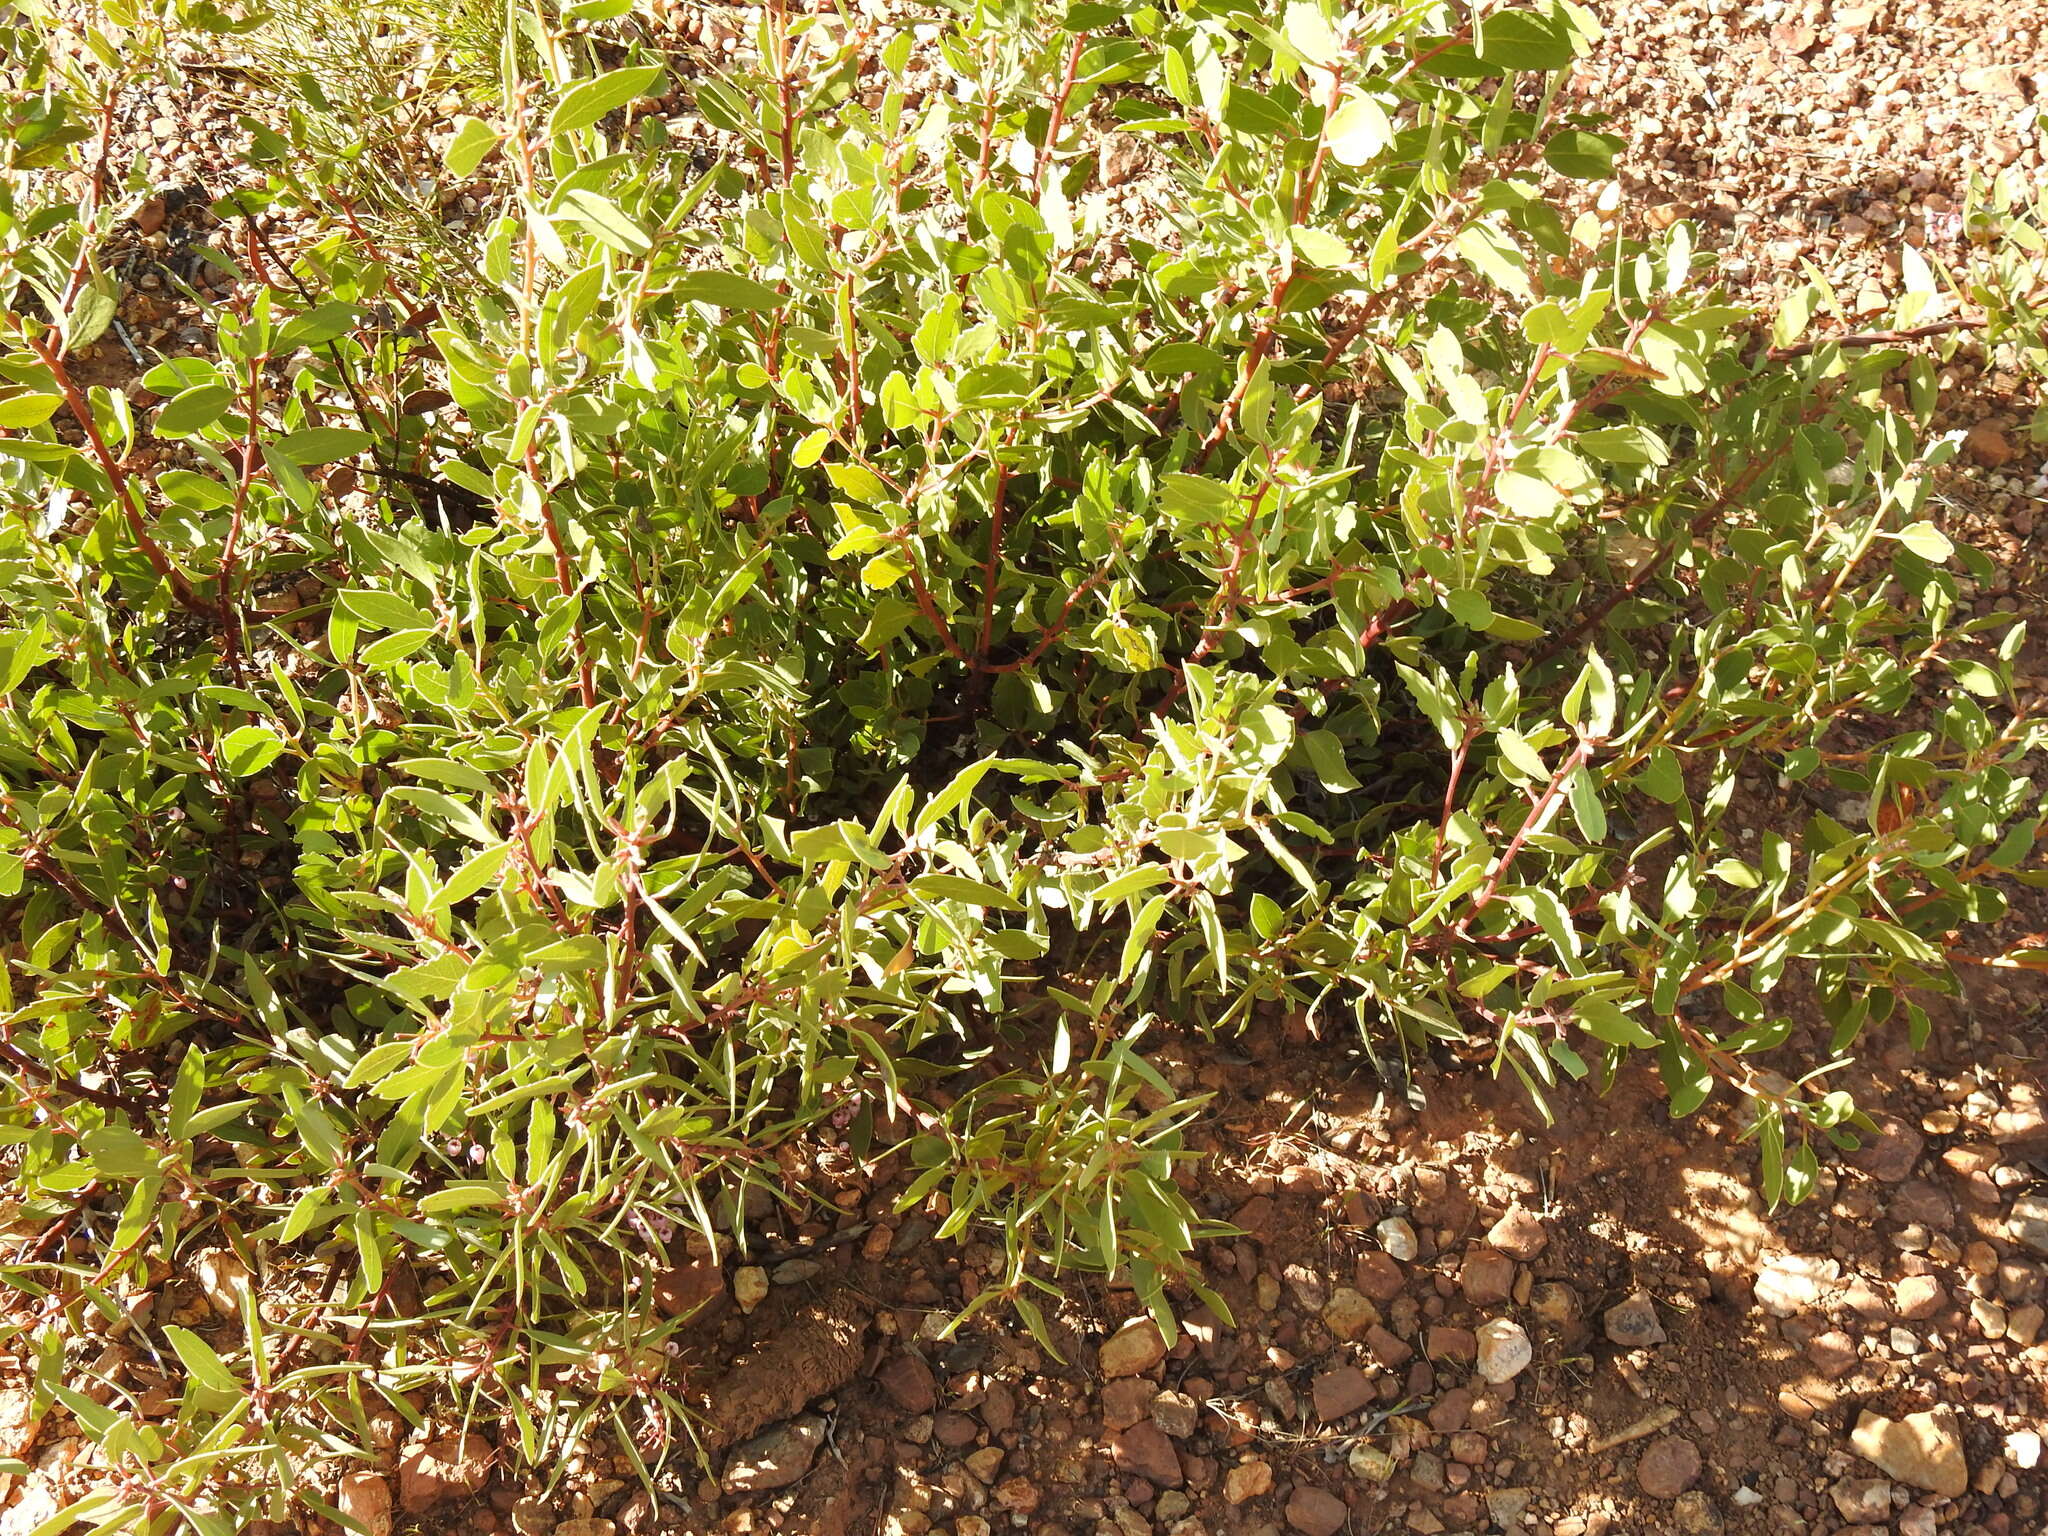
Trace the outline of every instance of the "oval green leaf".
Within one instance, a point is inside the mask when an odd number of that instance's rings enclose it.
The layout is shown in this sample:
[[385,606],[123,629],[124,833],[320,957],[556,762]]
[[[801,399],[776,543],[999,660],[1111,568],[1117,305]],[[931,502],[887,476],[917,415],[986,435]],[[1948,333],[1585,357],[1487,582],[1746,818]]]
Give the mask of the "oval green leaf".
[[547,137],[553,138],[592,127],[610,113],[643,96],[652,94],[665,78],[665,69],[658,64],[616,70],[576,84],[567,91],[550,115],[545,130]]

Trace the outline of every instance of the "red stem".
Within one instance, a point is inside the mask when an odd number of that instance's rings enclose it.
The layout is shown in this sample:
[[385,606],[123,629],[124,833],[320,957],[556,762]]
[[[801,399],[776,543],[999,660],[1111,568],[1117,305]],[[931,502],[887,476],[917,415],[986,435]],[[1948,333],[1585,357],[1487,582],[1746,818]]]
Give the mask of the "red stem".
[[188,611],[213,623],[225,623],[226,613],[201,599],[183,574],[150,535],[141,515],[139,500],[124,469],[103,439],[89,405],[70,377],[59,349],[45,337],[30,338],[29,345],[47,366],[74,417],[78,421],[123,510],[132,538],[157,575],[168,583],[175,599]]
[[77,1098],[124,1114],[141,1127],[148,1124],[148,1106],[139,1100],[89,1087],[82,1083],[53,1072],[8,1040],[0,1039],[0,1059],[9,1062],[26,1075],[48,1087],[56,1088]]
[[1558,770],[1513,837],[1468,910],[1453,930],[1462,938],[1466,935],[1471,924],[1493,900],[1525,841],[1544,824],[1570,776],[1590,759],[1595,743],[1583,737]]
[[1078,66],[1083,50],[1086,33],[1075,33],[1068,53],[1061,82],[1053,101],[1050,119],[1043,147],[1034,161],[1031,185],[1035,197],[1041,188],[1045,169],[1051,158],[1064,123],[1067,105],[1076,81]]
[[775,21],[777,87],[779,123],[779,146],[782,181],[785,186],[793,179],[794,163],[792,105],[792,89],[789,74],[787,0],[775,0],[772,8]]
[[991,498],[989,548],[984,570],[984,606],[975,661],[976,671],[984,669],[991,642],[997,597],[997,583],[1003,536],[1007,488],[1011,474],[1010,466],[997,462],[996,479]]
[[[537,493],[543,525],[551,547],[558,590],[564,599],[574,596],[576,583],[564,540],[553,508],[551,496],[543,483],[536,449],[529,439],[525,452],[525,469]],[[592,662],[579,616],[571,631],[579,665],[579,689],[585,708],[593,707],[597,701]]]
[[1455,811],[1457,793],[1470,750],[1479,733],[1479,727],[1469,721],[1462,737],[1452,756],[1449,777],[1444,796],[1439,826],[1432,854],[1430,877],[1432,884],[1436,881],[1448,836],[1448,824]]

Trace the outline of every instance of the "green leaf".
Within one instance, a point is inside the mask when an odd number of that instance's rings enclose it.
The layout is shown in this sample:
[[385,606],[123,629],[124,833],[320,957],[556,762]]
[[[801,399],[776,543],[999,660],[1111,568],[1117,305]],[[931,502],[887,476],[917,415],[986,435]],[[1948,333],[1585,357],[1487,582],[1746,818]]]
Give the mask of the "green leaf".
[[1762,878],[1755,869],[1742,860],[1732,857],[1726,857],[1708,866],[1706,872],[1726,884],[1741,889],[1758,889],[1762,884]]
[[1581,941],[1568,910],[1556,892],[1547,888],[1529,886],[1512,888],[1504,896],[1510,907],[1538,924],[1561,955],[1575,958],[1581,951]]
[[1937,526],[1929,522],[1917,522],[1900,529],[1895,536],[1898,542],[1925,560],[1937,564],[1945,563],[1955,552],[1955,545]]
[[1499,11],[1477,21],[1474,50],[1480,60],[1500,71],[1548,71],[1569,65],[1573,57],[1572,41],[1547,18],[1528,10]]
[[342,589],[335,594],[335,607],[368,627],[390,630],[431,629],[435,627],[433,617],[393,593],[370,589]]
[[204,1388],[242,1397],[248,1389],[228,1368],[210,1344],[186,1327],[164,1323],[160,1331],[168,1340],[192,1379]]
[[317,427],[298,430],[268,446],[292,463],[303,467],[334,462],[357,456],[370,450],[374,441],[369,433],[354,428]]
[[1217,481],[1186,473],[1170,473],[1164,477],[1161,488],[1161,505],[1168,514],[1179,520],[1192,521],[1212,519],[1236,508],[1239,503],[1237,493],[1230,487]]
[[891,860],[878,850],[858,822],[843,819],[832,824],[798,831],[790,837],[790,849],[801,862],[811,864],[839,861],[859,862],[872,869],[887,869]]
[[1662,1037],[1658,1042],[1658,1066],[1669,1096],[1669,1112],[1672,1119],[1684,1118],[1699,1108],[1711,1093],[1714,1083],[1714,1075],[1697,1053],[1678,1036],[1675,1025],[1666,1022]]
[[1563,498],[1554,486],[1538,477],[1513,470],[1502,471],[1494,484],[1495,496],[1503,508],[1529,521],[1543,521],[1555,514]]
[[444,166],[457,179],[467,179],[474,173],[482,161],[499,143],[499,135],[488,125],[476,117],[463,116],[456,118],[456,131],[443,153]]
[[969,905],[1007,911],[1024,911],[1024,904],[1000,888],[980,881],[946,873],[928,873],[912,880],[908,886],[912,893],[925,899],[963,902]]
[[785,303],[785,297],[766,285],[734,272],[717,270],[690,272],[674,284],[675,296],[684,301],[710,304],[725,308],[754,312],[773,310]]
[[505,1204],[507,1192],[503,1187],[488,1181],[472,1180],[453,1184],[425,1195],[418,1202],[418,1210],[424,1214],[437,1214],[484,1208],[499,1208]]
[[[1618,695],[1613,674],[1598,651],[1589,651],[1584,671],[1565,701],[1564,710],[1567,722],[1577,727],[1587,739],[1595,742],[1604,741],[1613,732],[1618,704]],[[1574,712],[1574,699],[1583,699],[1584,709],[1582,718]]]
[[1167,882],[1171,877],[1168,869],[1154,864],[1138,865],[1112,878],[1088,894],[1100,906],[1107,907]]
[[1997,671],[1967,658],[1951,657],[1948,662],[1951,673],[1959,684],[1968,692],[1979,697],[1994,698],[2004,692],[2004,686]]
[[1635,785],[1653,798],[1667,805],[1675,804],[1685,796],[1685,782],[1682,768],[1676,754],[1661,744],[1650,752],[1634,779]]
[[188,387],[203,384],[223,384],[227,382],[214,364],[201,357],[178,357],[163,360],[149,368],[142,376],[142,385],[156,395],[169,397]]
[[231,774],[239,778],[248,778],[264,770],[285,750],[286,742],[269,727],[251,724],[238,728],[224,737],[221,744],[221,760]]
[[1599,998],[1580,998],[1572,1009],[1580,1025],[1597,1038],[1608,1044],[1632,1048],[1648,1048],[1658,1044],[1658,1037],[1639,1020],[1607,1000]]
[[987,757],[960,770],[949,783],[920,810],[913,823],[913,833],[922,834],[964,804],[980,781],[995,766],[996,758]]
[[1303,260],[1314,266],[1339,267],[1349,265],[1355,258],[1355,254],[1345,242],[1327,231],[1294,224],[1290,231],[1292,243]]
[[511,842],[500,842],[481,849],[457,867],[433,897],[429,910],[445,910],[471,897],[491,884],[511,853]]
[[651,249],[653,242],[650,236],[611,199],[589,189],[574,188],[562,194],[561,211],[586,227],[605,244],[625,254],[640,255]]
[[1484,593],[1472,588],[1455,588],[1444,595],[1443,606],[1460,625],[1477,632],[1484,632],[1494,620],[1495,611]]
[[535,948],[526,955],[526,962],[548,974],[572,975],[597,969],[605,965],[610,957],[604,938],[592,933],[565,937]]
[[983,930],[983,940],[998,954],[1010,960],[1030,960],[1042,957],[1049,949],[1047,942],[1025,930],[1012,928],[988,928]]
[[280,326],[271,348],[273,356],[282,357],[300,349],[319,345],[349,333],[359,325],[360,313],[354,305],[339,301],[329,301],[289,320]]
[[1220,828],[1163,828],[1154,835],[1155,845],[1169,857],[1192,863],[1233,860],[1240,850]]
[[234,493],[227,485],[209,476],[182,469],[170,469],[162,472],[157,479],[157,487],[173,504],[200,511],[217,511],[233,505]]
[[167,401],[157,414],[153,427],[158,436],[181,437],[196,434],[217,421],[234,400],[234,390],[227,383],[207,383],[186,389]]
[[1546,163],[1561,175],[1581,180],[1603,179],[1612,173],[1615,158],[1626,142],[1617,136],[1578,130],[1567,130],[1554,135],[1545,146],[1543,153]]
[[1472,266],[1506,291],[1525,300],[1532,298],[1533,294],[1524,257],[1503,235],[1483,225],[1470,224],[1460,231],[1454,241],[1455,248]]
[[891,497],[887,484],[877,475],[861,464],[840,462],[826,465],[826,475],[836,489],[853,498],[870,505],[879,505],[890,501]]
[[1126,936],[1119,963],[1118,980],[1129,979],[1144,955],[1163,915],[1169,898],[1164,892],[1150,898],[1134,919]]
[[106,1178],[125,1181],[144,1177],[157,1171],[157,1159],[151,1147],[139,1133],[125,1126],[109,1125],[89,1131],[82,1137],[82,1144],[95,1169]]
[[1567,793],[1573,816],[1588,842],[1601,843],[1607,838],[1609,825],[1605,807],[1599,795],[1599,780],[1583,766],[1573,772],[1567,782]]
[[357,658],[364,666],[384,669],[417,652],[433,639],[435,633],[432,629],[418,628],[394,631],[364,647]]
[[1269,896],[1262,892],[1254,892],[1250,903],[1249,916],[1255,930],[1261,938],[1269,941],[1278,935],[1284,925],[1285,915],[1283,909]]
[[1395,669],[1423,713],[1436,727],[1445,747],[1455,748],[1464,732],[1459,702],[1434,680],[1416,669],[1398,662]]
[[646,65],[616,70],[575,84],[566,91],[548,119],[544,132],[550,139],[592,127],[609,114],[637,99],[655,93],[664,82],[666,72],[661,65]]
[[860,574],[863,585],[870,589],[886,589],[910,574],[913,568],[900,554],[891,551],[874,555],[863,564]]
[[1291,114],[1281,107],[1267,94],[1251,87],[1233,83],[1227,88],[1221,117],[1225,126],[1236,132],[1260,138],[1287,139],[1299,135],[1300,125]]
[[1191,375],[1210,377],[1223,373],[1228,365],[1223,355],[1213,347],[1190,341],[1173,341],[1160,344],[1145,356],[1143,366],[1145,371],[1161,378],[1169,378]]
[[63,325],[65,351],[72,352],[89,345],[103,335],[117,316],[123,286],[110,276],[101,275],[79,293]]
[[23,393],[0,398],[0,429],[22,429],[37,426],[48,420],[63,402],[63,395],[55,393]]
[[1341,47],[1317,0],[1290,0],[1285,13],[1283,33],[1289,45],[1310,64],[1325,65],[1341,56]]
[[1809,283],[1792,290],[1784,296],[1773,319],[1772,338],[1775,345],[1782,347],[1792,345],[1803,335],[1822,296],[1816,285]]
[[1327,791],[1345,793],[1359,789],[1360,783],[1348,768],[1342,739],[1326,728],[1301,732],[1298,737],[1299,743],[1318,779]]
[[1552,772],[1540,754],[1519,731],[1504,727],[1496,733],[1496,744],[1506,762],[1527,778],[1534,781],[1548,782]]
[[1344,166],[1360,167],[1371,163],[1392,143],[1394,132],[1392,120],[1385,106],[1375,97],[1354,94],[1344,102],[1326,123],[1324,134],[1331,157]]
[[1593,429],[1579,433],[1571,440],[1579,447],[1607,463],[1661,466],[1669,462],[1669,448],[1660,437],[1644,426],[1622,425]]

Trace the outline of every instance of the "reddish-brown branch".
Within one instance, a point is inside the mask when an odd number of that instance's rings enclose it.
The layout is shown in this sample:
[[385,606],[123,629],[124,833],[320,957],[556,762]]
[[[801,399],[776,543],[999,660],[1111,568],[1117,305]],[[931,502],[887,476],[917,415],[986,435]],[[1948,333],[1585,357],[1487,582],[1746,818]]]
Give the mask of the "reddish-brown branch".
[[1988,323],[1983,317],[1935,322],[1905,329],[1854,333],[1832,336],[1819,336],[1790,346],[1773,349],[1767,354],[1772,361],[1785,361],[1808,355],[1826,346],[1857,348],[1900,344],[1958,331],[1981,329]]
[[860,352],[854,306],[853,279],[849,274],[844,280],[840,291],[841,321],[846,355],[849,426],[853,445],[857,452],[862,439],[863,407]]
[[248,377],[244,391],[245,430],[241,445],[242,461],[230,513],[230,520],[216,576],[215,594],[224,622],[228,657],[232,670],[239,676],[241,672],[241,632],[239,607],[235,600],[235,582],[241,536],[248,503],[260,461],[259,440],[262,362],[253,360],[248,365]]
[[1312,162],[1297,193],[1293,221],[1298,224],[1305,223],[1312,209],[1314,196],[1328,156],[1328,125],[1341,103],[1344,80],[1341,70],[1332,69],[1324,109],[1323,128],[1319,133]]
[[1231,552],[1222,574],[1223,589],[1210,617],[1206,620],[1198,644],[1187,660],[1194,663],[1203,660],[1213,648],[1218,630],[1233,618],[1242,602],[1242,571],[1263,502],[1273,483],[1270,477],[1262,480],[1253,495],[1238,529],[1231,539]]
[[1051,159],[1064,123],[1068,102],[1076,82],[1079,62],[1082,56],[1086,34],[1078,31],[1074,36],[1067,56],[1060,84],[1053,99],[1048,127],[1043,147],[1034,160],[1031,185],[1034,196],[1041,190],[1045,169]]
[[1528,838],[1546,824],[1570,777],[1589,760],[1596,744],[1590,738],[1582,738],[1569,754],[1512,838],[1465,914],[1453,929],[1461,937],[1467,934],[1472,923],[1492,902]]
[[[1214,423],[1195,453],[1190,468],[1198,471],[1226,435],[1259,368],[1272,351],[1295,274],[1291,270],[1275,284],[1270,297],[1270,317],[1261,322],[1245,358],[1243,370],[1229,398],[1220,407]],[[1333,73],[1325,114],[1325,132],[1319,134],[1315,153],[1296,194],[1294,222],[1302,222],[1313,207],[1314,198],[1327,157],[1327,122],[1341,99],[1342,77]]]
[[1456,808],[1456,797],[1471,748],[1480,732],[1476,724],[1468,722],[1457,746],[1453,751],[1448,779],[1443,800],[1439,826],[1431,857],[1430,880],[1432,884],[1436,881],[1448,838],[1448,827]]
[[1011,662],[987,664],[982,669],[990,673],[1006,673],[1020,671],[1034,664],[1046,654],[1066,633],[1072,611],[1084,596],[1110,578],[1111,567],[1106,564],[1083,580],[1065,599],[1060,610],[1035,647],[1023,657]]
[[123,1114],[143,1128],[148,1125],[148,1106],[138,1099],[89,1087],[83,1083],[54,1072],[4,1038],[0,1038],[0,1058],[44,1086],[57,1089],[74,1097]]
[[1215,420],[1190,462],[1190,471],[1198,471],[1227,434],[1260,366],[1271,352],[1275,340],[1278,318],[1282,312],[1286,294],[1292,283],[1292,273],[1275,285],[1271,299],[1272,320],[1261,323],[1247,352],[1241,373],[1230,395],[1220,406]]
[[132,538],[156,574],[167,582],[176,601],[188,611],[215,624],[226,622],[226,613],[201,599],[186,577],[151,536],[143,520],[139,497],[124,469],[103,438],[87,400],[71,378],[59,348],[46,337],[31,338],[29,345],[50,371],[74,418],[78,421],[122,509]]
[[1520,391],[1505,419],[1507,425],[1511,428],[1520,416],[1538,382],[1543,368],[1553,354],[1550,342],[1544,342],[1539,346]]
[[[100,103],[97,147],[89,179],[84,212],[88,219],[97,214],[105,202],[113,138],[114,120],[119,91],[111,91]],[[68,315],[75,299],[85,283],[97,245],[93,239],[82,239],[58,307],[60,315]]]
[[1413,615],[1417,609],[1411,600],[1402,598],[1389,605],[1371,618],[1359,635],[1358,642],[1362,653],[1367,652],[1386,637],[1394,625]]
[[1684,531],[1664,540],[1627,581],[1585,611],[1530,660],[1532,667],[1558,654],[1605,619],[1619,604],[1631,597],[1663,568],[1680,546],[1702,535],[1733,505],[1739,501],[1787,450],[1781,446],[1777,451],[1754,458],[1746,469],[1691,520]]
[[[577,585],[567,551],[567,546],[554,511],[551,497],[543,481],[536,448],[530,437],[525,452],[525,467],[538,499],[542,523],[551,547],[557,588],[562,598],[567,601],[575,595]],[[597,699],[592,661],[579,615],[571,627],[571,636],[579,663],[579,691],[585,708],[595,706]]]
[[793,92],[789,69],[787,0],[775,0],[772,7],[776,49],[776,82],[779,123],[779,154],[782,183],[786,186],[793,180],[795,164],[793,132]]
[[[992,48],[983,52],[983,107],[979,129],[979,146],[976,169],[972,190],[977,194],[987,182],[991,166],[997,114],[997,98]],[[967,274],[963,273],[960,280],[965,283]]]
[[984,605],[975,659],[976,670],[984,670],[992,639],[1004,526],[1006,495],[1011,472],[1010,466],[999,461],[996,466],[996,478],[991,497],[989,547],[984,569]]
[[963,651],[939,613],[936,605],[917,562],[915,552],[906,536],[899,536],[899,548],[908,570],[914,597],[922,615],[935,632],[950,655],[960,662],[972,668],[975,664]]

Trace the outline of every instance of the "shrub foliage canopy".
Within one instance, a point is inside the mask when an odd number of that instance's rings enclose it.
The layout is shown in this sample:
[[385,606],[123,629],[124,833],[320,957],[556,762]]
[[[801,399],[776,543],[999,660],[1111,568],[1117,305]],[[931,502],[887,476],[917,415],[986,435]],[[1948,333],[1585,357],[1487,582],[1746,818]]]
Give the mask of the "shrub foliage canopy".
[[[1948,988],[1960,933],[2004,910],[1992,877],[2027,863],[2037,823],[2011,669],[2020,634],[1973,618],[1964,583],[1990,566],[1939,526],[1928,347],[1834,340],[1818,283],[1767,320],[1724,298],[1686,223],[1642,241],[1555,194],[1608,173],[1619,141],[1563,107],[1561,81],[1598,30],[1571,0],[1457,20],[1450,6],[980,4],[924,45],[770,7],[744,66],[691,84],[692,138],[651,105],[672,83],[620,0],[535,8],[451,65],[474,107],[439,135],[438,189],[481,201],[476,227],[423,234],[415,179],[339,129],[378,98],[284,72],[213,257],[237,278],[206,352],[156,360],[141,398],[79,379],[120,292],[97,256],[123,212],[98,114],[177,30],[265,28],[183,0],[67,51],[33,20],[9,34],[0,227],[0,890],[8,909],[0,1128],[17,1221],[51,1234],[6,1271],[43,1304],[44,1393],[90,1426],[121,1473],[89,1514],[226,1531],[360,1435],[365,1412],[431,1381],[515,1421],[535,1465],[610,1412],[686,1414],[650,1293],[672,1223],[737,1242],[745,1186],[801,1201],[778,1147],[866,1160],[900,1146],[945,1234],[994,1235],[1007,1268],[976,1300],[1041,1321],[1062,1269],[1122,1273],[1167,1323],[1200,1218],[1184,1192],[1188,1101],[1145,1058],[1148,1030],[1231,1030],[1265,1009],[1359,1038],[1393,1092],[1432,1054],[1491,1064],[1547,1100],[1651,1056],[1679,1116],[1718,1092],[1742,1104],[1771,1197],[1798,1197],[1856,1112],[1831,1077],[1863,1031]],[[174,1430],[67,1386],[62,1325],[205,1248],[270,1277],[330,1267],[325,1294],[245,1306],[238,1352],[168,1329],[188,1374]],[[1983,221],[2012,242],[1974,278],[1908,261],[1895,332],[1958,300],[2015,330],[2038,237],[1994,190]],[[1140,167],[1133,197],[1099,185],[1103,141]],[[399,1265],[431,1278],[413,1314],[388,1304]]]

